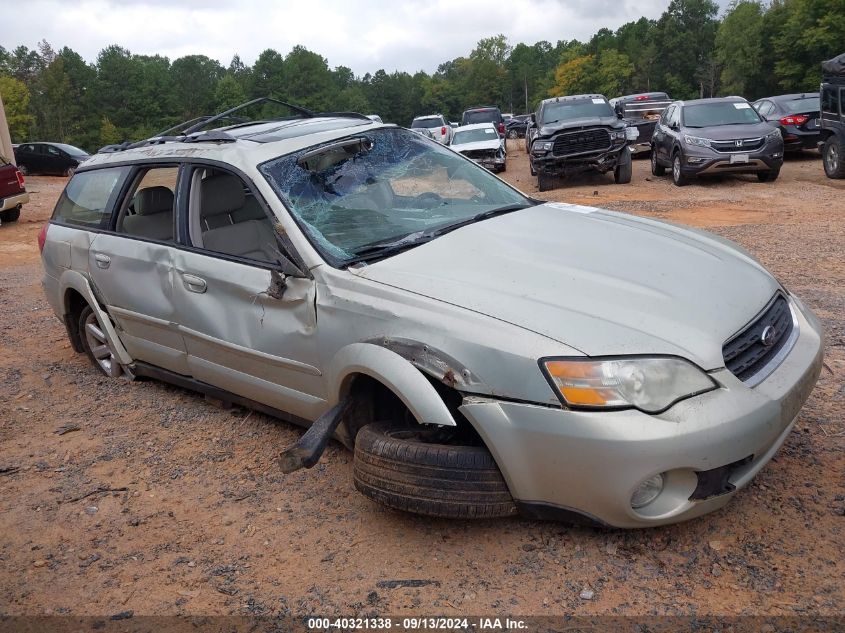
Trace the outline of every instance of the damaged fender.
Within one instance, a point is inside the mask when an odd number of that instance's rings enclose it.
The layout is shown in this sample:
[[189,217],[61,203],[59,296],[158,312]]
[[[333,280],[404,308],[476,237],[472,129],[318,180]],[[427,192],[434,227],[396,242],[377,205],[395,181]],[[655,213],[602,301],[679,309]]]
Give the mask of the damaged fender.
[[111,347],[121,364],[126,365],[132,364],[133,360],[124,347],[116,331],[108,314],[102,308],[85,276],[78,271],[67,269],[60,275],[59,286],[63,298],[62,313],[64,319],[68,313],[67,292],[70,289],[76,290],[83,297],[93,310]]
[[330,392],[338,402],[346,395],[351,383],[350,378],[356,374],[368,375],[385,385],[398,396],[420,423],[448,426],[457,425],[444,402],[429,381],[416,367],[396,353],[382,347],[368,343],[353,343],[341,349],[332,360],[328,376],[332,381]]

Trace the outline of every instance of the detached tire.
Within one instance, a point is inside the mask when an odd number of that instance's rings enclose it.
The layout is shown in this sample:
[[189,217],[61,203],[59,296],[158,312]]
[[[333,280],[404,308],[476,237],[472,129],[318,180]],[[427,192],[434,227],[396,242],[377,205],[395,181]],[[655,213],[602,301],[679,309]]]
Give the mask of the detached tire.
[[503,477],[489,451],[484,446],[457,446],[425,442],[425,428],[399,427],[386,423],[373,423],[363,427],[357,434],[354,455],[354,482],[357,490],[374,501],[396,509],[429,516],[451,518],[491,518],[517,515],[517,510]]

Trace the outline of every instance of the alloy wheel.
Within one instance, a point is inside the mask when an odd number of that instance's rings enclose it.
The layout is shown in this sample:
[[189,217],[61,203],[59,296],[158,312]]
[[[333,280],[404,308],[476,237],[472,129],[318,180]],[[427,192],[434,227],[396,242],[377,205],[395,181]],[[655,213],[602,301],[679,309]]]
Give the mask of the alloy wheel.
[[837,149],[833,144],[828,148],[826,156],[828,171],[830,173],[834,173],[838,170],[839,164],[839,157]]
[[104,373],[111,377],[119,377],[123,374],[123,369],[100,326],[93,311],[85,320],[84,329],[87,343],[93,357]]

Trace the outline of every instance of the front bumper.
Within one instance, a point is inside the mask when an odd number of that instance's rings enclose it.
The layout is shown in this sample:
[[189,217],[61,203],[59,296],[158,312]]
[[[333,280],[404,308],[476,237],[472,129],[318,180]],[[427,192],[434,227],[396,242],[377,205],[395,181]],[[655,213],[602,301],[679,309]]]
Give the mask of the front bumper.
[[[691,176],[704,174],[727,173],[753,173],[778,169],[782,166],[784,159],[784,148],[781,142],[769,143],[754,151],[725,153],[706,148],[688,146],[684,148],[683,155],[682,174]],[[737,159],[745,159],[738,162]]]
[[506,165],[506,158],[503,156],[496,156],[494,157],[470,158],[473,161],[491,171],[499,171]]
[[[650,415],[634,410],[607,412],[576,411],[468,396],[460,409],[477,430],[498,463],[513,496],[528,515],[553,518],[580,514],[600,523],[621,528],[648,527],[691,519],[722,507],[769,461],[791,431],[797,414],[811,392],[821,369],[823,351],[821,325],[812,313],[793,304],[801,334],[782,364],[758,386],[749,388],[724,368],[710,373],[721,388],[678,403],[662,414]],[[734,464],[726,474],[729,491],[702,499],[694,498],[703,471],[709,471]],[[663,472],[666,486],[654,501],[636,510],[631,507],[630,497],[641,481]]]
[[0,212],[15,208],[26,203],[30,200],[28,192],[23,192],[0,200]]
[[601,152],[566,156],[554,155],[550,152],[544,155],[532,153],[531,160],[536,171],[540,173],[552,176],[564,176],[581,172],[594,170],[604,173],[615,168],[619,161],[622,152],[628,146],[624,144]]

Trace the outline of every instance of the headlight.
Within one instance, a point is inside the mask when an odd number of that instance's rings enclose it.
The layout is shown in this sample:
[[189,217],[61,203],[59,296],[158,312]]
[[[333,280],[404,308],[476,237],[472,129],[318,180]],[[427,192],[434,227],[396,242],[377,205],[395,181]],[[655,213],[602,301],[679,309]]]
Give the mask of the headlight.
[[772,131],[765,136],[766,141],[778,140],[782,138],[781,132],[779,128]]
[[611,139],[615,141],[620,140],[626,140],[626,133],[624,129],[616,131],[611,131],[610,133]]
[[532,151],[548,151],[552,150],[553,146],[553,141],[535,141],[532,146]]
[[688,135],[684,135],[683,137],[686,144],[694,146],[707,147],[711,147],[711,139],[701,137],[697,137]]
[[664,411],[677,401],[715,389],[717,385],[714,380],[691,362],[675,357],[618,357],[602,359],[576,358],[549,358],[540,360],[540,364],[549,382],[565,405],[573,408],[602,409],[636,408],[649,413],[656,413]]

